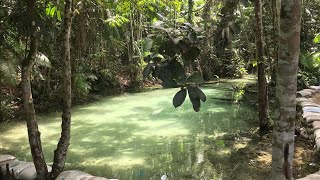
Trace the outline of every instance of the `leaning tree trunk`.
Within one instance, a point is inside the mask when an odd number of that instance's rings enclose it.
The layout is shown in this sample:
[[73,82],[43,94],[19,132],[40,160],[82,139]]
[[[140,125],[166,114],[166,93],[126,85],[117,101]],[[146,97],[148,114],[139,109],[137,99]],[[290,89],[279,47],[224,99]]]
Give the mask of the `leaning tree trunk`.
[[264,46],[263,45],[263,40],[262,19],[262,7],[261,0],[255,0],[255,7],[256,29],[256,45],[258,61],[258,101],[259,121],[260,133],[265,132],[268,130],[268,107],[267,88],[266,74],[265,67],[265,63],[263,53]]
[[71,71],[70,48],[70,43],[71,21],[72,12],[71,9],[71,0],[65,0],[64,21],[63,53],[64,71],[64,78],[63,101],[63,107],[62,122],[61,129],[62,127],[61,136],[57,148],[54,153],[54,163],[52,167],[52,171],[51,176],[53,178],[57,177],[64,167],[67,153],[70,142],[71,110],[71,100],[72,96],[71,85],[72,84],[71,77]]
[[292,169],[294,149],[294,123],[296,112],[296,102],[297,80],[298,63],[300,48],[300,39],[301,17],[301,0],[282,0],[281,5],[280,18],[279,51],[279,56],[277,68],[277,80],[276,93],[277,109],[276,113],[277,117],[274,126],[274,134],[272,154],[272,179],[277,180],[292,179]]
[[34,65],[37,51],[36,24],[35,17],[36,19],[36,0],[29,0],[25,2],[27,2],[28,14],[29,18],[30,18],[28,30],[30,31],[30,49],[27,57],[23,60],[22,65],[22,78],[21,82],[22,92],[23,105],[25,110],[28,133],[29,142],[31,150],[32,157],[34,162],[37,173],[37,179],[46,179],[48,172],[43,153],[42,148],[41,142],[40,133],[38,129],[38,125],[36,119],[36,115],[34,106],[33,102],[31,86],[31,78],[30,78],[33,65]]

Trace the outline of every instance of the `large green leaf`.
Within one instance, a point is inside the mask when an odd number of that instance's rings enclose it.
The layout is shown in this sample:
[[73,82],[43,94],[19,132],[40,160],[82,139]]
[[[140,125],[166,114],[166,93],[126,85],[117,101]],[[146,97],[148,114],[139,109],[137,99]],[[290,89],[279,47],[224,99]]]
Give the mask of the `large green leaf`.
[[153,40],[150,38],[145,38],[142,43],[142,46],[143,52],[147,52],[151,50],[153,44]]
[[175,108],[180,107],[178,106],[183,105],[181,104],[185,101],[187,90],[183,88],[184,89],[182,89],[178,92],[176,93],[173,99],[173,104]]

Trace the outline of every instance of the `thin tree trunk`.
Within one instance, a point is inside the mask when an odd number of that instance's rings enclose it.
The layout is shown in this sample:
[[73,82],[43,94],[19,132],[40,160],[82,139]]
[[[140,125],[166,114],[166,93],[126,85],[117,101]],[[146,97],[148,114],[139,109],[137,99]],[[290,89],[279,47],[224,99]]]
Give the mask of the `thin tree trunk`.
[[275,84],[276,80],[276,73],[278,58],[278,51],[279,45],[278,47],[279,41],[279,37],[280,19],[279,21],[280,15],[280,6],[281,0],[272,0],[272,4],[273,20],[273,28],[274,34],[273,32],[274,53],[274,60],[271,66],[271,80],[272,84]]
[[256,45],[258,61],[258,101],[259,121],[260,133],[262,132],[266,132],[268,129],[268,107],[267,88],[266,74],[264,56],[263,48],[264,50],[263,41],[262,19],[262,7],[261,0],[255,0],[255,7],[256,29]]
[[224,30],[232,20],[233,19],[233,15],[239,2],[239,0],[226,0],[225,4],[223,8],[221,8],[221,12],[220,12],[222,17],[221,20],[218,25],[217,29],[215,33],[214,40],[214,45],[216,49],[216,55],[219,57],[224,53],[222,52],[225,48],[229,46],[230,42],[231,42],[230,39],[226,40],[227,39],[223,36],[223,32]]
[[43,180],[41,179],[46,179],[48,172],[43,153],[42,148],[41,142],[40,133],[38,129],[38,125],[36,119],[36,115],[34,106],[33,102],[31,86],[31,79],[30,79],[32,68],[35,62],[35,58],[37,50],[36,25],[35,17],[36,7],[36,0],[29,0],[25,2],[27,2],[28,14],[30,18],[29,26],[30,24],[29,30],[31,35],[30,40],[30,49],[27,57],[23,60],[22,65],[22,79],[21,83],[23,104],[25,110],[28,133],[29,143],[34,164],[37,171],[37,178]]
[[301,17],[301,0],[282,0],[281,6],[280,17],[279,54],[277,69],[276,101],[278,106],[275,114],[277,115],[274,126],[274,134],[272,156],[272,179],[277,180],[292,179],[292,171],[294,148],[294,122],[296,114],[296,100],[297,82],[298,62],[300,50],[300,39]]
[[201,62],[203,69],[203,78],[204,76],[205,80],[209,80],[211,78],[212,74],[211,59],[209,58],[212,48],[210,48],[211,36],[212,28],[209,28],[208,24],[212,22],[208,22],[212,19],[210,17],[211,13],[210,13],[212,5],[213,5],[213,0],[206,0],[203,10],[202,14],[202,18],[205,22],[204,27],[204,29],[208,38],[208,39],[205,40],[204,45],[202,49],[203,50],[202,55]]
[[3,109],[4,109],[2,105],[3,99],[3,92],[1,88],[2,87],[3,87],[1,80],[2,82],[2,76],[0,72],[0,124],[3,120],[4,122],[4,116]]
[[188,22],[191,24],[193,24],[193,13],[194,1],[192,0],[188,0]]
[[57,177],[62,171],[64,169],[66,158],[67,153],[70,142],[71,124],[71,101],[72,95],[71,82],[72,84],[71,77],[71,71],[70,48],[70,43],[71,21],[71,7],[72,5],[71,0],[65,0],[64,21],[64,30],[63,45],[64,49],[63,51],[64,73],[64,79],[63,102],[63,107],[62,122],[61,129],[62,127],[61,136],[57,148],[54,153],[54,163],[52,167],[52,171],[51,176],[53,178]]
[[206,0],[203,10],[202,15],[202,19],[205,21],[204,26],[204,30],[208,33],[209,28],[208,27],[208,23],[210,19],[210,13],[213,2],[213,0]]
[[130,14],[130,41],[129,46],[130,44],[129,48],[130,52],[128,55],[131,67],[130,71],[131,81],[131,82],[135,82],[135,77],[134,72],[135,74],[134,70],[135,71],[134,67],[135,63],[135,60],[133,56],[135,55],[134,45],[135,41],[134,32],[134,13],[135,11],[134,6],[131,6],[132,9],[131,10],[129,16]]

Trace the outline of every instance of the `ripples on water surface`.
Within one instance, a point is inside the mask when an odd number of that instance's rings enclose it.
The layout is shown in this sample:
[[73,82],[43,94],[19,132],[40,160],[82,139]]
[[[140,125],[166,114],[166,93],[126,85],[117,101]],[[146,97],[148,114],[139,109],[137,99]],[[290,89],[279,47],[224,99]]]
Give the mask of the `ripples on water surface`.
[[[97,102],[73,108],[71,144],[67,160],[67,168],[77,169],[100,176],[119,178],[124,180],[135,179],[159,179],[166,172],[171,179],[215,179],[224,178],[223,168],[219,161],[215,161],[210,156],[224,157],[230,155],[230,148],[225,145],[225,140],[218,138],[229,133],[244,131],[257,126],[255,108],[244,103],[238,104],[227,101],[215,99],[216,98],[231,98],[234,94],[232,85],[228,83],[209,85],[201,88],[207,96],[207,102],[203,103],[200,112],[194,112],[188,96],[182,107],[175,109],[172,104],[172,98],[179,89],[165,89],[103,98]],[[7,152],[17,156],[21,160],[31,160],[27,137],[26,125],[10,123],[0,127],[0,151]],[[52,113],[46,116],[42,115],[38,118],[44,150],[47,162],[52,162],[54,150],[60,135],[60,113]]]

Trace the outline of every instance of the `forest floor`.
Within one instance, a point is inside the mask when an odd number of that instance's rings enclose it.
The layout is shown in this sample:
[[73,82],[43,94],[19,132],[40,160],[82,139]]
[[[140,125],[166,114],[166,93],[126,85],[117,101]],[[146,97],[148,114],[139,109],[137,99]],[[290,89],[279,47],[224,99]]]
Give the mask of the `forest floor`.
[[[269,180],[271,173],[272,151],[272,134],[271,130],[267,135],[261,136],[259,134],[258,129],[253,129],[249,132],[242,132],[231,135],[230,134],[221,138],[225,139],[225,145],[233,150],[225,155],[219,157],[209,153],[209,159],[212,164],[218,161],[221,171],[228,173],[223,176],[235,180],[249,179],[258,180]],[[313,149],[313,142],[310,141],[300,136],[296,136],[295,141],[294,167],[293,171],[294,179],[304,177],[309,174],[316,173],[319,169],[319,164],[315,163],[316,162],[316,156]]]

